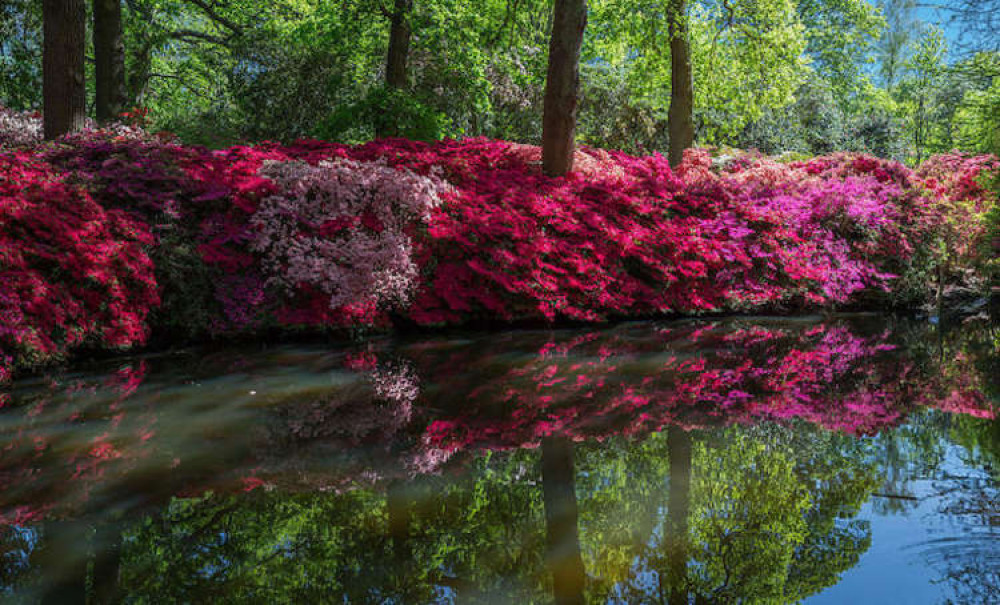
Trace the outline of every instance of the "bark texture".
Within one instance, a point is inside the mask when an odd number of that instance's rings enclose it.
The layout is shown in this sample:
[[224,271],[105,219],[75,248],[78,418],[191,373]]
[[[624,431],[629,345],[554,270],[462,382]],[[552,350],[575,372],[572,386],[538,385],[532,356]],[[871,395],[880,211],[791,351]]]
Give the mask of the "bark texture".
[[[413,0],[394,0],[392,11],[385,13],[390,22],[390,36],[385,68],[385,83],[390,92],[405,90],[408,86],[408,62],[412,30],[410,22],[410,16],[413,6]],[[383,115],[376,118],[376,138],[397,136],[401,133],[393,115]]]
[[587,0],[555,0],[544,104],[542,147],[543,151],[543,171],[550,176],[562,176],[572,170],[575,146],[574,140],[579,96],[579,69],[580,53],[587,20]]
[[390,18],[390,35],[386,66],[386,86],[393,89],[404,89],[407,85],[407,72],[409,49],[412,32],[409,20],[409,16],[412,9],[412,0],[394,0],[394,6]]
[[671,0],[671,6],[669,28],[671,57],[671,100],[668,115],[669,146],[668,159],[671,166],[677,166],[683,160],[683,151],[691,147],[694,141],[693,108],[693,86],[689,38],[686,17],[686,0]]
[[85,52],[86,13],[84,0],[43,0],[43,108],[44,136],[48,140],[82,129],[86,119]]
[[93,0],[93,36],[95,67],[95,112],[98,122],[103,124],[115,120],[125,108],[127,95],[125,73],[124,47],[122,35],[122,13],[120,0]]

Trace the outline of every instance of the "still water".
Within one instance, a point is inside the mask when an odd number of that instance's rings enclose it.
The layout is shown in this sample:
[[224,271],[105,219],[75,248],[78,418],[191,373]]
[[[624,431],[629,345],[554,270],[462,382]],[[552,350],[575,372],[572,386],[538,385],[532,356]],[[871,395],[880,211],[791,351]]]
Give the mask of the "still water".
[[631,323],[596,330],[526,331],[375,340],[361,345],[192,350],[105,362],[17,382],[0,396],[0,601],[16,603],[795,603],[1000,603],[1000,422],[996,415],[1000,374],[1000,331],[984,323],[945,330],[917,321],[854,317]]

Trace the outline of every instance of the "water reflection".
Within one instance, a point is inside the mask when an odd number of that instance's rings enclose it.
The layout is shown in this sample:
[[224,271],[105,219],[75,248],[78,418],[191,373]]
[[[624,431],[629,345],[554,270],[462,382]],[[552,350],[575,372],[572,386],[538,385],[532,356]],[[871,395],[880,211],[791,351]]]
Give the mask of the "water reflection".
[[994,602],[999,600],[1000,423],[993,412],[997,394],[997,335],[988,325],[939,334],[920,324],[856,318],[831,320],[745,320],[624,325],[600,331],[521,332],[417,341],[383,341],[350,350],[307,348],[171,355],[20,382],[7,396],[0,418],[0,598],[18,602],[234,602],[677,603],[841,601],[892,583],[914,566],[925,578],[894,590],[916,602]]

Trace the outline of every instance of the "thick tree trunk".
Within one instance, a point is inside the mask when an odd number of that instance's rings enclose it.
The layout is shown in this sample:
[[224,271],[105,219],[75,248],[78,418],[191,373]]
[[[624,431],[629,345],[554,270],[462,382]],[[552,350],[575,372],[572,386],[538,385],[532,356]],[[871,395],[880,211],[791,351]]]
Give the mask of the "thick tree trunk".
[[587,23],[587,0],[555,0],[552,30],[550,40],[549,59],[544,102],[543,129],[543,169],[549,176],[562,176],[573,169],[574,144],[579,90],[579,63],[584,31]]
[[[391,91],[397,91],[406,89],[408,85],[408,61],[410,44],[412,32],[410,22],[410,14],[412,10],[413,0],[394,0],[393,11],[389,14],[390,24],[390,32],[389,45],[386,60],[386,66],[385,85]],[[394,121],[394,116],[385,115],[376,120],[376,137],[399,136],[399,131]]]
[[694,140],[693,111],[693,84],[688,31],[686,17],[686,0],[671,0],[671,6],[669,28],[671,56],[671,100],[668,116],[669,144],[668,158],[671,166],[677,166],[683,160],[683,151],[691,147]]
[[394,0],[394,7],[390,19],[390,37],[386,65],[386,86],[392,89],[404,89],[407,85],[407,68],[410,42],[412,33],[409,19],[412,8],[412,0]]
[[543,497],[546,522],[547,560],[553,577],[554,600],[559,605],[583,605],[586,579],[579,542],[578,525],[578,507],[575,490],[575,473],[572,441],[564,437],[547,437],[542,440],[541,446]]
[[93,35],[95,66],[95,112],[98,122],[105,123],[115,120],[125,108],[127,91],[125,77],[124,45],[122,37],[121,8],[121,0],[93,0]]
[[54,139],[64,134],[82,129],[85,123],[86,111],[86,92],[84,67],[86,16],[84,0],[43,0],[43,105],[44,135],[46,139]]

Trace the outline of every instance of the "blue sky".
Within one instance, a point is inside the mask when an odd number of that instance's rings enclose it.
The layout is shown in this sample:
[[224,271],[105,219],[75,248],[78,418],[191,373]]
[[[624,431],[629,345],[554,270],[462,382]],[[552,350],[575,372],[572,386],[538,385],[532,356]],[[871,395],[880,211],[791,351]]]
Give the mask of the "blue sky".
[[[939,9],[928,6],[918,6],[916,13],[918,19],[927,23],[938,25],[944,32],[950,46],[953,46],[960,36],[960,32],[956,26],[950,22],[950,13],[944,9]],[[947,0],[941,0],[935,1],[929,2],[921,1],[920,4],[933,4],[941,6],[946,6],[950,4]]]

